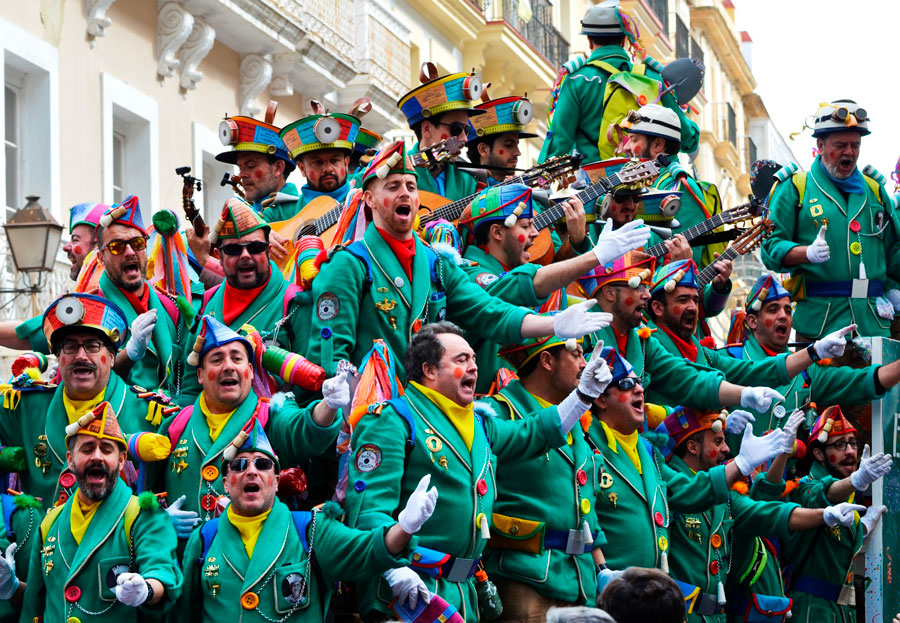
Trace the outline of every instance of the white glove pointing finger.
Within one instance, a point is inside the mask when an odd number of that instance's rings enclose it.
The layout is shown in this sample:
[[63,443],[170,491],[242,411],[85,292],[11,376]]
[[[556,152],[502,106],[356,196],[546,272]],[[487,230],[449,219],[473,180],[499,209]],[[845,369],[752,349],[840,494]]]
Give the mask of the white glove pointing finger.
[[867,443],[864,447],[859,467],[851,474],[850,479],[852,486],[859,491],[865,491],[872,484],[889,473],[893,465],[893,461],[892,457],[882,453],[872,456],[870,447]]
[[553,316],[553,327],[554,335],[560,339],[579,338],[608,326],[612,321],[612,315],[604,312],[594,312],[588,311],[596,305],[596,299],[589,299],[580,303],[571,306]]
[[833,506],[825,507],[823,515],[823,520],[827,526],[832,527],[839,525],[848,526],[852,526],[855,518],[854,511],[859,512],[865,511],[865,507],[860,505],[852,504],[845,502]]
[[825,238],[826,228],[822,226],[819,230],[813,243],[806,248],[806,256],[810,263],[817,264],[826,262],[830,257],[830,250]]
[[17,548],[17,543],[12,543],[6,549],[3,557],[0,557],[0,600],[8,600],[15,594],[19,586],[19,582],[15,573],[16,567],[14,555]]
[[887,511],[887,507],[883,505],[875,505],[873,504],[860,519],[860,521],[863,525],[865,529],[864,536],[869,536],[877,523],[880,519],[882,514]]
[[327,405],[333,409],[340,409],[346,407],[350,400],[350,388],[348,380],[348,372],[342,372],[337,375],[328,379],[323,383],[322,388],[323,397]]
[[779,429],[761,437],[753,436],[752,427],[745,427],[743,435],[740,451],[734,462],[744,476],[748,476],[754,468],[768,461],[781,453],[784,443],[784,431]]
[[392,569],[384,573],[383,576],[390,586],[394,596],[400,603],[407,602],[410,609],[415,609],[420,598],[426,603],[430,602],[431,595],[418,574],[407,566],[402,568]]
[[762,413],[768,411],[773,401],[784,401],[784,396],[771,388],[763,387],[744,387],[741,394],[741,401],[740,405],[745,408]]
[[843,355],[847,342],[844,336],[857,328],[857,324],[852,324],[829,334],[814,343],[814,349],[820,359],[831,357],[838,357]]
[[741,434],[749,422],[754,422],[755,418],[752,414],[746,411],[740,409],[729,412],[726,418],[726,432],[732,434]]
[[782,454],[793,454],[798,429],[805,420],[805,415],[802,410],[797,409],[792,412],[784,426],[784,443],[782,449]]
[[613,231],[612,218],[607,219],[595,245],[592,250],[600,265],[604,265],[620,257],[629,251],[639,248],[645,245],[649,239],[651,232],[650,228],[643,226],[643,220],[639,219],[627,223],[618,229]]
[[140,574],[128,572],[124,572],[117,576],[117,585],[115,589],[116,598],[122,603],[128,606],[135,607],[139,606],[145,602],[149,594],[147,583]]
[[131,336],[126,346],[126,355],[133,361],[137,361],[143,358],[148,348],[157,319],[157,313],[155,308],[143,313],[136,317],[131,326]]
[[403,531],[409,534],[416,534],[425,522],[433,513],[438,497],[438,491],[435,486],[428,490],[431,475],[427,474],[422,477],[414,491],[410,496],[405,507],[398,515],[398,523]]

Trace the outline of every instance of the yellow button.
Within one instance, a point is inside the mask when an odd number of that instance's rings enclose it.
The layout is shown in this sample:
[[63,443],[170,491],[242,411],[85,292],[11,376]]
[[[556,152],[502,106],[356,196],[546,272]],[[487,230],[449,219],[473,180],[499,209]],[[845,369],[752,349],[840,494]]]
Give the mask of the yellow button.
[[241,599],[241,603],[242,607],[249,610],[256,608],[259,602],[259,598],[257,594],[253,592],[248,592],[243,595]]
[[862,249],[861,244],[857,241],[850,243],[850,249],[851,253],[855,255],[859,255],[860,254]]
[[213,482],[218,478],[219,474],[219,469],[213,465],[208,465],[203,468],[202,473],[203,479],[209,482]]
[[668,544],[667,540],[665,536],[660,536],[658,540],[658,545],[660,550],[662,551],[666,551],[668,546]]
[[583,498],[580,503],[580,507],[583,514],[589,514],[591,510],[591,503],[587,498]]
[[713,547],[717,549],[721,546],[722,542],[721,536],[718,534],[713,534],[710,540],[711,543]]
[[[77,617],[72,616],[74,617],[70,617],[67,619],[67,623],[81,623],[81,620]],[[39,620],[37,617],[33,620],[37,623]]]
[[475,520],[475,524],[476,528],[481,528],[482,518],[485,517],[484,513],[478,513],[476,516]]

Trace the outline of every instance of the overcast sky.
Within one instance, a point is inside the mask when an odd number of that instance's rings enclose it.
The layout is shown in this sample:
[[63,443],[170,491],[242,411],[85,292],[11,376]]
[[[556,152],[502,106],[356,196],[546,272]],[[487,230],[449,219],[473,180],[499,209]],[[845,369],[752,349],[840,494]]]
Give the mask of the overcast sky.
[[[756,91],[762,98],[776,126],[785,138],[802,127],[805,119],[814,113],[820,102],[838,99],[853,99],[865,108],[872,119],[869,124],[872,134],[862,140],[859,169],[870,163],[888,178],[887,190],[895,192],[890,176],[900,153],[900,52],[900,2],[892,0],[734,0],[736,27],[749,32],[752,39],[752,69],[758,84]],[[809,167],[815,142],[809,130],[788,143],[803,167]]]

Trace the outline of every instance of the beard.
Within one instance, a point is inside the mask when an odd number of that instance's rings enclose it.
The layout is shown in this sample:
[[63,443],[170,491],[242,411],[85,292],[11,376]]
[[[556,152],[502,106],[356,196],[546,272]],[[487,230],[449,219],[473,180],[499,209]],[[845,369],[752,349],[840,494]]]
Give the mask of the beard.
[[[76,471],[75,475],[79,490],[90,500],[95,502],[104,500],[109,496],[115,486],[118,473],[114,471],[110,471],[104,463],[100,462],[94,462],[87,465],[80,473]],[[98,475],[102,473],[105,478],[104,482],[99,484],[90,484],[86,482],[86,475],[91,474]]]
[[842,174],[838,172],[836,166],[832,163],[824,158],[822,158],[820,162],[830,176],[838,180],[843,180],[848,178],[855,172],[851,170],[848,174]]

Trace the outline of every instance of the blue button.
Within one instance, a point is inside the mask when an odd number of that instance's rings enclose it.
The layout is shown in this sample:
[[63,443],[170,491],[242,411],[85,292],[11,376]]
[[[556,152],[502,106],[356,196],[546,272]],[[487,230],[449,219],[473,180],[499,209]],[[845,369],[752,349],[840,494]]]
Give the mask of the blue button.
[[324,339],[328,339],[332,336],[332,332],[330,328],[326,327],[325,327],[321,329],[321,337]]
[[361,492],[365,490],[366,486],[365,482],[361,480],[357,480],[354,484],[354,488],[357,492]]

